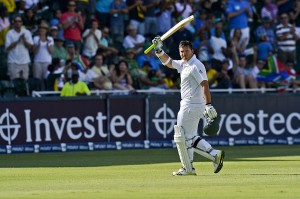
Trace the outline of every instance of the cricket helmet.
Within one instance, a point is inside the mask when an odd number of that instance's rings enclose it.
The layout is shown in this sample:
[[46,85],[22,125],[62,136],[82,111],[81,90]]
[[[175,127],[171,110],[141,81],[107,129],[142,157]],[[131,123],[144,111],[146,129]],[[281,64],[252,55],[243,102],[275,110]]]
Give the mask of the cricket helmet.
[[208,121],[206,125],[204,126],[203,130],[205,134],[209,136],[213,136],[217,134],[219,130],[220,126],[219,125],[219,119],[218,117],[213,120]]

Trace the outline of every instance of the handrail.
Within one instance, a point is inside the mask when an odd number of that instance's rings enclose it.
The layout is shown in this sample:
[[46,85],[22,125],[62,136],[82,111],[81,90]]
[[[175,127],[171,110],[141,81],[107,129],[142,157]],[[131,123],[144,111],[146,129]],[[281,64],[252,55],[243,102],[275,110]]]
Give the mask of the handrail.
[[[129,94],[136,93],[157,94],[176,93],[180,93],[180,89],[142,89],[140,90],[136,90],[133,92],[126,90],[91,90],[91,94],[94,95],[98,96],[104,94]],[[261,93],[274,92],[278,92],[278,89],[274,88],[263,88],[251,89],[249,88],[245,89],[233,88],[230,88],[226,89],[210,89],[211,93],[226,93],[230,94],[235,93],[253,93],[251,92]],[[42,95],[60,95],[61,91],[32,91],[32,97],[37,97],[39,98],[44,96]],[[297,93],[297,91],[300,92],[300,88],[294,89],[290,88],[286,88],[288,89],[284,89],[284,91]]]

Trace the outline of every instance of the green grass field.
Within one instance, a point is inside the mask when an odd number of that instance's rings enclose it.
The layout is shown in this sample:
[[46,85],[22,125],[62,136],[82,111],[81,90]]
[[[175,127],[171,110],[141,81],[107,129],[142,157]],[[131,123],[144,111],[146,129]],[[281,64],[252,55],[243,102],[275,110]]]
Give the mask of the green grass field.
[[195,166],[198,176],[182,176],[172,177],[171,172],[179,169],[180,165],[176,149],[164,149],[109,151],[81,152],[26,154],[20,154],[0,155],[0,198],[43,198],[126,198],[131,199],[136,198],[140,199],[181,198],[225,199],[242,198],[254,199],[259,198],[300,198],[300,146],[245,146],[241,147],[224,147],[226,154],[223,168],[219,174],[214,174],[212,164],[195,154]]

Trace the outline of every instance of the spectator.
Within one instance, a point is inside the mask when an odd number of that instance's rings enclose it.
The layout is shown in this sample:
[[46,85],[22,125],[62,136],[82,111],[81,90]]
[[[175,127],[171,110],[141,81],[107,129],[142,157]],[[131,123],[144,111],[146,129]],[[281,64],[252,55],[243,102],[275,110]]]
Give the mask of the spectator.
[[31,33],[26,28],[22,28],[22,18],[18,15],[13,18],[13,28],[7,32],[5,43],[5,48],[8,53],[8,74],[11,80],[19,77],[20,78],[28,79],[29,75],[29,63],[31,62],[29,54],[29,52],[31,49],[33,44],[32,37]]
[[250,30],[248,25],[248,21],[250,17],[251,19],[253,14],[252,9],[249,2],[246,0],[231,0],[233,1],[229,1],[226,10],[227,16],[229,20],[230,32],[230,38],[233,38],[233,34],[235,29],[241,29],[242,33],[241,41],[245,39],[243,38],[248,38],[245,44],[247,48],[247,46],[249,42],[250,36]]
[[267,39],[266,35],[261,35],[261,37],[257,45],[257,58],[260,60],[264,60],[266,61],[269,55],[272,54],[273,54],[273,48],[271,44]]
[[272,25],[271,17],[270,19],[268,16],[262,18],[263,24],[258,27],[255,31],[255,35],[258,42],[262,35],[266,35],[266,40],[270,42],[272,45],[274,49],[275,45],[275,42],[276,38]]
[[196,33],[198,33],[202,30],[204,29],[205,31],[206,27],[206,23],[207,15],[206,10],[205,12],[204,10],[200,12],[199,17],[198,16],[195,20],[195,25]]
[[66,61],[68,57],[67,51],[66,50],[63,44],[64,44],[64,38],[61,36],[57,36],[59,37],[54,38],[54,49],[53,51],[52,58],[59,58],[61,62],[62,65],[65,65]]
[[114,0],[114,1],[111,6],[110,13],[111,14],[110,19],[110,28],[113,41],[114,44],[122,44],[124,38],[125,20],[125,16],[128,12],[127,6],[126,3],[120,0]]
[[120,90],[126,90],[133,91],[134,89],[132,85],[133,85],[132,76],[131,76],[128,64],[125,60],[121,60],[116,66],[112,74],[112,77],[114,88]]
[[221,71],[217,73],[215,79],[216,77],[217,84],[215,88],[220,89],[225,89],[232,88],[233,86],[232,79],[233,77],[232,70],[229,69],[230,65],[229,61],[230,60],[226,59],[222,61],[222,64]]
[[129,20],[130,18],[129,25],[130,25],[136,29],[139,34],[143,35],[145,34],[145,30],[144,17],[145,8],[143,5],[144,2],[141,0],[126,0],[126,2],[129,14]]
[[284,13],[288,13],[292,10],[293,6],[293,1],[295,0],[277,0],[276,2],[278,9],[278,14],[279,16]]
[[210,41],[206,38],[208,38],[207,33],[206,31],[202,29],[198,33],[198,37],[195,39],[193,48],[195,53],[201,62],[205,62],[203,61],[210,62],[211,60],[211,54],[213,53],[213,49],[211,46]]
[[[162,77],[161,72],[160,70],[150,70],[148,73],[148,78],[152,83],[153,84],[157,86],[152,86],[148,88],[150,89],[167,89],[168,87],[167,83],[166,83],[164,78]],[[173,87],[175,83],[172,83]]]
[[72,42],[75,44],[75,48],[78,53],[81,49],[81,31],[84,27],[83,23],[83,19],[81,15],[80,14],[75,12],[76,6],[76,1],[72,0],[70,0],[68,3],[68,11],[64,13],[63,14],[61,18],[62,28],[63,26],[64,32],[64,37],[67,43],[68,42]]
[[79,74],[77,70],[68,69],[70,70],[68,71],[70,75],[69,78],[71,78],[71,80],[65,83],[62,89],[60,96],[63,97],[82,96],[92,95],[86,83],[79,81]]
[[294,63],[296,59],[296,42],[298,38],[296,34],[295,27],[289,23],[289,18],[287,13],[282,13],[280,16],[280,22],[281,23],[276,26],[276,31],[277,43],[278,49],[277,56],[280,61],[285,64],[289,62],[293,62]]
[[299,40],[300,36],[300,0],[295,0],[293,9],[292,10],[289,14],[290,14],[292,24],[295,24],[296,32],[296,33],[298,37]]
[[28,8],[30,9],[26,9],[24,14],[22,15],[23,25],[30,31],[32,35],[38,30],[37,21],[35,14],[32,8]]
[[10,28],[10,21],[7,15],[7,8],[3,6],[3,7],[0,6],[0,43],[0,70],[6,74],[1,74],[0,77],[5,77],[7,72],[7,56],[5,50],[5,39],[6,35]]
[[149,38],[153,38],[157,33],[157,20],[156,13],[157,7],[159,4],[160,0],[144,0],[144,2],[143,6],[145,10],[144,22],[145,24],[145,36]]
[[200,60],[203,64],[205,67],[208,80],[208,81],[210,88],[216,88],[216,87],[218,84],[217,79],[216,81],[218,73],[215,69],[214,70],[211,66],[211,65],[210,61],[205,61],[207,60],[202,61]]
[[274,4],[272,0],[264,0],[264,5],[261,11],[261,18],[264,19],[262,18],[267,18],[274,24],[278,23],[277,22],[277,15],[278,9],[276,4]]
[[94,57],[97,51],[100,40],[102,36],[102,32],[98,29],[99,23],[97,19],[92,19],[91,22],[91,29],[86,29],[82,35],[84,43],[83,51],[83,55],[87,57],[90,61],[92,57]]
[[123,44],[123,48],[124,46],[125,50],[129,48],[134,50],[136,55],[137,54],[142,53],[144,42],[145,44],[145,37],[142,35],[137,33],[137,29],[134,26],[130,25],[127,28],[128,35],[125,38]]
[[58,36],[58,27],[56,26],[51,26],[50,29],[50,35],[48,36],[51,36],[53,38],[57,38]]
[[108,27],[104,27],[102,30],[102,36],[99,44],[97,54],[98,52],[102,54],[103,54],[104,57],[115,56],[119,53],[119,50],[112,45],[110,35],[109,29]]
[[[150,51],[148,54],[144,54],[144,53],[138,55],[137,58],[137,62],[140,68],[142,68],[144,66],[144,62],[149,62],[150,64],[150,69],[153,70],[159,70],[160,68],[160,63],[159,59],[155,55],[154,51]],[[149,43],[145,43],[143,50],[145,50],[149,47],[150,47],[151,44]]]
[[108,66],[103,63],[104,58],[103,55],[99,54],[97,54],[94,59],[95,63],[93,67],[92,65],[91,71],[92,71],[94,75],[92,76],[91,76],[94,87],[98,89],[109,90],[113,89],[113,87],[111,79],[111,71],[108,67]]
[[216,36],[212,36],[210,40],[210,44],[213,50],[212,57],[212,68],[217,69],[215,70],[220,71],[222,67],[222,63],[226,58],[227,42],[221,37],[222,33],[222,29],[220,28],[216,28]]
[[[177,16],[176,18],[177,22],[178,22],[183,19],[189,17],[194,12],[192,7],[190,3],[188,1],[184,0],[179,0],[179,1],[175,3],[175,7],[177,12]],[[188,30],[192,33],[195,33],[195,29],[194,28],[190,23],[187,24],[183,27]]]
[[211,7],[211,9],[213,13],[216,17],[216,18],[225,19],[226,8],[227,0],[216,0],[218,1],[213,1]]
[[130,72],[132,76],[133,82],[133,87],[136,89],[146,89],[150,87],[153,87],[158,86],[158,83],[155,83],[150,80],[147,75],[147,73],[142,70],[139,66],[135,58],[135,55],[133,50],[132,49],[128,49],[126,52],[126,54],[125,59],[128,64]]
[[49,28],[48,24],[42,22],[39,26],[39,34],[33,38],[33,45],[34,43],[33,50],[34,56],[33,73],[33,77],[40,79],[42,83],[41,88],[44,89],[44,80],[46,76],[48,70],[48,66],[51,64],[52,60],[52,54],[54,50],[54,41],[52,37],[46,35]]
[[237,51],[238,55],[244,54],[245,49],[247,40],[249,39],[247,38],[241,39],[242,37],[242,33],[241,29],[235,29],[234,32],[231,42],[233,46],[234,45]]
[[102,29],[104,27],[109,27],[110,23],[110,13],[111,5],[114,0],[96,0],[96,11],[95,13],[96,17],[100,22],[100,28]]

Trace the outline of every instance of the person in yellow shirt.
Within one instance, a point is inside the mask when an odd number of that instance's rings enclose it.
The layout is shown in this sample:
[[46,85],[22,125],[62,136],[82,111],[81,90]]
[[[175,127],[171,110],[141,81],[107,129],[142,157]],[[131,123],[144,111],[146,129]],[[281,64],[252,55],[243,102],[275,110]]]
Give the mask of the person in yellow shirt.
[[62,97],[82,96],[87,96],[91,95],[90,89],[88,87],[83,81],[79,81],[79,74],[77,70],[71,70],[71,80],[65,83],[62,89],[62,91],[60,95]]

